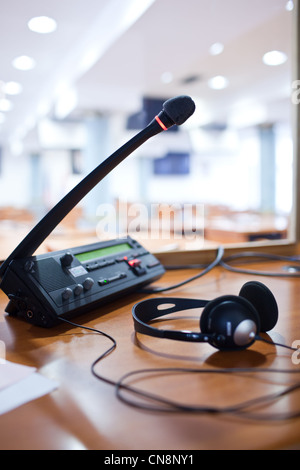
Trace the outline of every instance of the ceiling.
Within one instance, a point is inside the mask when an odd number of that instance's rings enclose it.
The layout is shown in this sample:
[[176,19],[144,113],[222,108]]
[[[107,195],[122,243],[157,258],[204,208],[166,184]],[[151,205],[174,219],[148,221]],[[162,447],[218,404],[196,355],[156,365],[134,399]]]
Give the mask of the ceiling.
[[[244,119],[259,122],[289,119],[291,80],[292,12],[286,10],[287,0],[179,0],[23,0],[0,1],[1,9],[0,47],[1,51],[0,82],[15,81],[21,83],[23,90],[20,94],[6,97],[12,101],[13,109],[3,113],[0,125],[0,141],[3,145],[16,139],[22,140],[45,115],[60,119],[80,118],[91,112],[129,114],[139,111],[143,96],[168,98],[180,94],[189,94],[197,102],[197,111],[192,120],[193,125],[224,123],[241,125]],[[27,23],[31,17],[46,15],[56,19],[58,27],[52,34],[38,34],[28,30]],[[279,50],[288,54],[288,62],[272,68],[262,63],[262,55],[269,50]],[[36,67],[28,71],[15,70],[11,61],[20,54],[35,58]],[[208,87],[208,80],[218,74],[228,78],[229,84],[225,90],[213,90]],[[212,56],[209,52],[210,46],[218,41],[224,44],[223,54]],[[173,80],[167,83],[161,81],[162,74],[172,74]]]

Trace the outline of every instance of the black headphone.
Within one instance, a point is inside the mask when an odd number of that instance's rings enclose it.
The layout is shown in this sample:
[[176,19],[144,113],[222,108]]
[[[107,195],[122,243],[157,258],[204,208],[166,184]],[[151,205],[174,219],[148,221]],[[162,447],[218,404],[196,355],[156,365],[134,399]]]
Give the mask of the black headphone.
[[[242,350],[252,345],[256,339],[259,339],[259,333],[271,330],[276,325],[278,318],[278,306],[273,294],[265,285],[257,281],[250,281],[243,285],[238,296],[230,295],[221,296],[211,301],[195,299],[167,298],[157,298],[145,300],[134,305],[132,310],[135,332],[151,336],[182,341],[197,342],[207,342],[219,350]],[[205,307],[200,318],[200,332],[165,330],[154,327],[148,324],[153,320],[168,314],[190,309]]]

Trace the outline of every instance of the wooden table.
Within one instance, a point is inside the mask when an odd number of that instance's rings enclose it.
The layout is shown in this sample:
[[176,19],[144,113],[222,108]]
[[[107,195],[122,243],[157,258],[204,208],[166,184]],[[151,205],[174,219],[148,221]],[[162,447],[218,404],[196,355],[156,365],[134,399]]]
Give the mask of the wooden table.
[[204,235],[205,239],[223,243],[242,243],[263,240],[281,240],[288,237],[288,222],[285,217],[269,215],[241,213],[242,214],[236,214],[213,217],[206,220],[205,224]]
[[[52,329],[42,329],[7,316],[4,311],[8,298],[0,292],[0,339],[5,342],[7,360],[37,367],[40,373],[59,382],[59,389],[0,416],[0,449],[47,449],[148,450],[181,450],[214,449],[300,449],[300,419],[275,422],[262,422],[224,414],[220,415],[148,412],[133,408],[117,400],[113,386],[98,380],[91,373],[90,368],[93,361],[111,345],[109,340],[99,335],[63,324]],[[240,352],[220,352],[206,344],[186,343],[134,335],[131,309],[134,303],[146,297],[139,294],[134,294],[80,317],[76,321],[90,327],[99,329],[113,336],[117,342],[117,349],[97,366],[97,372],[112,380],[118,380],[124,373],[141,368],[183,367],[206,368],[250,367],[254,370],[263,367],[290,369],[300,367],[292,363],[292,351],[256,341],[250,349]],[[166,374],[149,378],[135,385],[176,400],[206,405],[223,406],[277,391],[292,381],[300,380],[299,374],[274,376],[249,373],[245,375],[230,375]],[[280,315],[278,323],[269,335],[272,340],[291,345],[294,340],[300,339],[300,279],[261,277],[232,273],[219,266],[204,277],[181,288],[159,296],[173,296],[212,299],[223,294],[237,294],[243,283],[256,278],[270,287],[277,299]],[[300,408],[300,393],[296,392],[275,403],[272,407],[260,408],[259,412],[289,412]],[[178,329],[198,329],[199,312],[192,311],[184,318],[179,318],[172,324]],[[159,282],[160,286],[173,284],[192,275],[195,271],[168,271]],[[279,263],[256,263],[253,267],[262,270],[279,268]]]

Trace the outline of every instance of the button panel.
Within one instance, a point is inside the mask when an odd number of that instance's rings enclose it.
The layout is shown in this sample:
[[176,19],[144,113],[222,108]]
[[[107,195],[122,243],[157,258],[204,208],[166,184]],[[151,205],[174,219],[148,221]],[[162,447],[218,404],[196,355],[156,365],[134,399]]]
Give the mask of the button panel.
[[70,304],[79,305],[85,305],[90,302],[94,302],[94,299],[112,295],[127,289],[131,286],[143,282],[143,277],[150,276],[151,267],[159,266],[160,264],[146,249],[135,243],[131,250],[120,254],[107,256],[96,259],[92,259],[85,261],[81,261],[76,258],[76,251],[67,251],[56,258],[61,271],[69,275],[70,283],[63,286],[59,289],[49,291],[50,296],[57,305],[67,309],[72,308]]
[[115,264],[115,260],[108,260],[106,261],[96,261],[92,263],[90,263],[86,265],[85,266],[88,271],[92,271],[106,267]]
[[[25,300],[10,305],[6,308],[15,315],[19,314],[31,323],[49,327],[57,324],[60,317],[71,318],[87,311],[98,309],[101,315],[101,306],[108,302],[113,302],[122,296],[136,291],[142,287],[160,278],[165,272],[164,267],[159,263],[155,263],[155,257],[151,254],[138,243],[128,236],[117,240],[99,241],[88,245],[71,248],[13,260],[10,266],[11,278],[5,278],[4,291],[9,297],[11,289],[15,289],[15,281],[20,281],[20,289]],[[28,312],[33,312],[33,317],[29,319]]]
[[128,276],[124,273],[119,273],[111,277],[107,278],[103,278],[98,280],[98,284],[101,286],[104,286],[115,281],[126,278]]

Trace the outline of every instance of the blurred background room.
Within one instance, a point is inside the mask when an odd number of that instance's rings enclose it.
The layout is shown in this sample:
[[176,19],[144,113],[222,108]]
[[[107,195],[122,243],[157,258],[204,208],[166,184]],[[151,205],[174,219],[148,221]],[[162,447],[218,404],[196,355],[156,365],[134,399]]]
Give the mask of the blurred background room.
[[89,172],[126,141],[146,126],[161,109],[164,101],[176,95],[190,95],[196,103],[196,112],[186,123],[157,136],[142,146],[86,196],[62,222],[40,249],[51,250],[129,234],[155,252],[211,248],[218,245],[285,240],[292,236],[295,192],[295,164],[293,138],[295,106],[298,96],[294,73],[295,40],[294,19],[297,2],[284,0],[25,0],[0,0],[2,25],[0,32],[0,258],[4,259],[37,221]]

